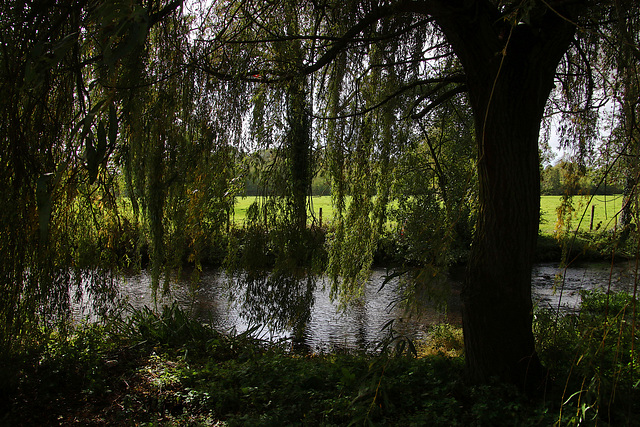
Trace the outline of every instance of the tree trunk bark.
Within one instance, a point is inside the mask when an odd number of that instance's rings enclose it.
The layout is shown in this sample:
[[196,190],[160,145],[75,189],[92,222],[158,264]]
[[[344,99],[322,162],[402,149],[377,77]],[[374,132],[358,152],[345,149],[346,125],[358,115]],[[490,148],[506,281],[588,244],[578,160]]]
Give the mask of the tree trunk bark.
[[463,288],[463,321],[467,367],[472,380],[483,382],[494,376],[522,387],[538,384],[542,377],[543,369],[536,355],[532,327],[531,270],[535,252],[539,221],[540,183],[538,149],[539,127],[543,105],[536,105],[524,91],[518,95],[508,87],[510,82],[498,82],[489,105],[482,114],[476,114],[476,136],[479,146],[478,172],[480,209],[468,272]]
[[537,355],[532,329],[531,270],[534,259],[539,224],[540,180],[538,145],[539,131],[546,102],[554,83],[555,69],[568,47],[574,31],[574,27],[550,10],[536,10],[531,23],[514,25],[497,18],[495,11],[485,4],[486,8],[476,8],[467,20],[442,13],[437,20],[465,69],[469,99],[473,109],[478,150],[479,208],[476,230],[462,294],[462,308],[466,366],[471,382],[485,382],[493,376],[530,392],[542,385],[545,371]]
[[293,205],[292,220],[298,230],[305,230],[307,219],[306,201],[310,191],[312,178],[311,173],[311,160],[310,115],[308,110],[304,78],[299,78],[290,84],[288,96],[288,120],[289,124],[288,147],[289,165],[291,177],[291,192]]

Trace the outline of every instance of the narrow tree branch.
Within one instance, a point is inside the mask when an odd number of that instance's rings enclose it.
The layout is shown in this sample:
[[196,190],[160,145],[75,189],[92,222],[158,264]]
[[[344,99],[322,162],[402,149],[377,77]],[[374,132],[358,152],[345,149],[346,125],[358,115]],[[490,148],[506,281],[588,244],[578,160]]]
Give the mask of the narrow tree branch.
[[457,75],[453,76],[449,76],[444,78],[438,78],[419,80],[403,86],[374,105],[359,111],[343,115],[328,117],[326,116],[312,115],[313,118],[324,120],[343,119],[355,117],[363,115],[380,107],[403,93],[416,87],[428,84],[446,82],[446,84],[458,82],[463,79],[463,75]]
[[151,27],[159,22],[167,16],[172,13],[176,10],[183,4],[184,0],[174,0],[168,4],[157,12],[151,15],[149,21],[149,27]]
[[418,113],[411,116],[412,119],[420,119],[422,118],[431,111],[448,100],[459,94],[467,91],[467,87],[466,84],[461,84],[443,93],[439,96],[423,109]]
[[[370,25],[385,17],[397,12],[396,8],[392,6],[387,6],[376,9],[366,16],[343,35],[316,63],[306,66],[301,70],[301,74],[308,75],[322,68],[333,60],[348,44],[354,40],[355,36],[361,32]],[[420,22],[426,23],[431,22],[434,19],[426,19]]]

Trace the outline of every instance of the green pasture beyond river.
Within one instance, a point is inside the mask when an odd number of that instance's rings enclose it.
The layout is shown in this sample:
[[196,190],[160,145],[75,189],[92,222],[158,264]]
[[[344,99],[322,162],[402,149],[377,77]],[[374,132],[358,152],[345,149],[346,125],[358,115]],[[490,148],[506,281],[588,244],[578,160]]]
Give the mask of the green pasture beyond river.
[[[616,218],[622,206],[622,195],[599,195],[597,196],[575,196],[572,200],[573,211],[571,215],[570,229],[575,230],[579,223],[581,231],[612,229],[616,223]],[[541,210],[540,233],[552,235],[558,224],[558,209],[562,204],[563,197],[559,196],[541,196]],[[322,210],[322,221],[324,225],[333,218],[333,209],[330,196],[316,196],[312,198],[311,205],[316,218],[320,219],[320,210]],[[234,212],[236,223],[243,223],[246,219],[246,211],[252,203],[256,201],[257,197],[238,197]]]

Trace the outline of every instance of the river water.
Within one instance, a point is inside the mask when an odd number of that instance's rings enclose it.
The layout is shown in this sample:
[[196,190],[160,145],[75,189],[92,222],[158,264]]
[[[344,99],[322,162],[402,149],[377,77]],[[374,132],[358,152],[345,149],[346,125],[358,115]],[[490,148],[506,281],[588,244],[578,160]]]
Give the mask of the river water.
[[535,305],[540,308],[559,309],[565,311],[571,311],[579,308],[581,290],[601,289],[606,292],[626,291],[632,295],[636,281],[636,260],[617,262],[618,263],[593,263],[573,265],[565,269],[559,269],[556,264],[538,264],[534,266],[532,273],[532,298]]
[[[329,298],[328,281],[322,277],[312,281],[293,281],[281,289],[273,289],[267,282],[248,285],[231,279],[216,271],[205,271],[197,284],[187,280],[171,280],[171,293],[153,299],[150,274],[143,272],[121,278],[118,285],[121,298],[137,309],[146,306],[157,309],[175,302],[196,317],[212,324],[220,330],[242,332],[255,326],[260,328],[254,333],[263,339],[274,340],[290,338],[295,342],[316,351],[333,351],[344,348],[370,349],[390,331],[382,327],[392,321],[395,334],[404,334],[413,339],[425,336],[431,326],[442,323],[461,324],[460,307],[460,283],[453,280],[446,280],[446,303],[444,308],[428,301],[424,302],[420,314],[409,314],[398,301],[401,295],[398,279],[392,280],[382,287],[387,273],[383,270],[374,270],[361,298],[346,308],[340,310],[339,303]],[[613,264],[592,264],[576,266],[561,270],[554,264],[536,264],[532,273],[532,292],[534,304],[538,307],[568,311],[578,309],[580,301],[579,290],[599,288],[605,290],[633,292],[635,264],[631,261]],[[92,306],[85,301],[84,306],[76,306],[76,316],[91,314]]]

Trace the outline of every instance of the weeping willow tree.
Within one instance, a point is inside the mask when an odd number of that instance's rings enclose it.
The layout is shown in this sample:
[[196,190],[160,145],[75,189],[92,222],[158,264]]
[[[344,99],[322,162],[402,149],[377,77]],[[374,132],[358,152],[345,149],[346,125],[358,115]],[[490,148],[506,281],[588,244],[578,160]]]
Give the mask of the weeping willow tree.
[[[478,11],[434,2],[394,2],[387,4],[352,3],[313,8],[308,22],[322,22],[322,36],[303,32],[297,38],[318,40],[318,48],[303,66],[293,72],[255,62],[247,64],[243,75],[218,68],[217,74],[246,79],[257,74],[264,83],[290,81],[301,75],[323,75],[318,91],[325,103],[324,116],[331,120],[327,125],[327,139],[337,215],[328,270],[337,281],[336,292],[347,298],[356,296],[361,289],[373,257],[374,245],[385,221],[386,205],[390,197],[390,165],[406,140],[421,132],[429,145],[431,129],[419,129],[421,120],[445,101],[466,92],[475,118],[475,140],[479,148],[480,212],[466,295],[465,322],[469,368],[478,380],[498,373],[513,382],[522,381],[527,372],[542,372],[534,352],[531,328],[530,270],[537,231],[539,184],[537,152],[538,128],[557,62],[566,48],[574,29],[554,13],[544,14],[543,21],[557,32],[553,45],[546,39],[537,41],[547,57],[557,59],[538,63],[530,85],[521,86],[524,68],[507,53],[507,47],[517,55],[530,55],[532,46],[515,46],[508,42],[522,11],[516,7],[509,11],[486,4],[479,6],[485,27],[472,26],[485,32],[482,39],[475,32],[466,31]],[[244,2],[237,7],[260,28],[265,11]],[[270,39],[281,40],[287,37],[271,25],[271,34],[251,41],[251,46],[271,46]],[[215,42],[236,46],[246,41],[232,33],[221,33]],[[442,193],[428,201],[434,215],[438,213]],[[446,178],[440,167],[440,191],[447,195]],[[488,148],[492,155],[485,157],[484,149],[495,144],[519,149]],[[437,58],[452,58],[451,66],[443,67]],[[538,99],[536,106],[511,104]],[[539,86],[541,76],[546,78],[546,86]],[[352,200],[346,210],[346,195]],[[494,54],[503,51],[502,58]],[[424,234],[430,238],[442,236]]]
[[131,59],[117,84],[120,90],[123,113],[123,141],[121,151],[129,198],[137,221],[148,234],[153,290],[157,290],[163,275],[163,292],[169,291],[169,278],[186,263],[193,263],[196,280],[202,270],[202,262],[217,256],[202,251],[224,247],[235,195],[239,188],[234,187],[233,178],[237,176],[238,151],[232,144],[239,136],[240,129],[224,119],[226,114],[236,117],[235,104],[221,104],[217,99],[218,92],[233,92],[233,86],[213,82],[189,64],[187,55],[189,26],[180,14],[167,18],[150,30],[147,41]]
[[109,216],[85,210],[81,205],[85,202],[93,207],[99,198],[103,203],[111,203],[111,193],[89,189],[89,181],[99,184],[109,179],[107,172],[98,175],[97,168],[109,151],[113,133],[107,121],[96,122],[108,111],[113,111],[107,91],[90,98],[84,83],[86,78],[79,64],[85,58],[94,55],[91,44],[80,40],[79,34],[92,16],[91,11],[64,3],[50,10],[40,9],[36,5],[7,3],[2,5],[2,90],[2,113],[0,126],[3,200],[7,208],[3,210],[1,231],[2,271],[1,285],[3,298],[0,304],[0,339],[3,349],[11,350],[13,344],[40,323],[51,323],[53,318],[65,318],[69,313],[71,285],[80,285],[83,278],[81,271],[69,268],[103,264],[99,254],[90,250],[87,241],[106,237],[96,235],[99,229],[85,226],[107,221]]
[[620,128],[623,142],[621,150],[624,180],[624,194],[623,207],[620,216],[620,222],[623,227],[630,227],[633,223],[637,227],[639,222],[638,215],[640,208],[638,204],[638,185],[640,181],[640,116],[640,17],[637,13],[631,16],[625,16],[625,10],[629,5],[624,2],[617,2],[614,14],[615,22],[612,33],[618,35],[623,41],[622,45],[615,57],[618,61],[615,68],[618,72],[616,76],[619,90],[617,98]]
[[[69,311],[69,290],[89,273],[112,268],[124,243],[139,239],[135,253],[148,241],[155,288],[159,286],[162,272],[190,260],[199,272],[207,241],[229,239],[230,259],[237,254],[262,290],[286,282],[285,292],[303,295],[311,288],[299,267],[313,257],[318,246],[308,222],[309,188],[321,150],[330,170],[336,215],[330,233],[328,269],[334,280],[333,293],[348,301],[361,293],[379,238],[389,228],[389,201],[398,200],[414,231],[412,239],[418,261],[439,268],[455,234],[474,232],[462,297],[467,370],[474,381],[485,381],[495,376],[524,388],[537,387],[545,374],[536,354],[532,329],[531,273],[539,222],[539,133],[544,114],[562,110],[570,120],[565,139],[586,154],[596,137],[598,91],[605,83],[593,73],[603,50],[628,49],[620,61],[620,76],[633,75],[638,7],[633,2],[441,0],[356,1],[328,2],[256,1],[203,3],[197,15],[185,16],[182,1],[114,1],[2,6],[1,181],[6,209],[1,216],[2,273],[2,341],[8,345],[28,327]],[[228,220],[239,182],[251,173],[260,175],[265,195],[254,207],[244,236]],[[267,272],[257,255],[281,272],[298,271],[302,289]],[[634,79],[626,78],[628,129],[633,129]],[[476,224],[456,230],[467,222],[468,212],[475,212]],[[117,239],[134,230],[134,238]],[[284,293],[272,300],[281,305]]]
[[72,302],[88,292],[97,306],[108,306],[114,295],[113,272],[135,258],[137,235],[136,220],[120,202],[125,191],[120,178],[128,154],[123,125],[135,98],[123,96],[123,82],[130,88],[136,85],[130,78],[144,66],[136,55],[143,51],[149,30],[175,12],[180,3],[146,2],[142,4],[130,1],[82,2],[5,3],[1,6],[2,48],[0,55],[2,79],[2,113],[0,118],[2,199],[7,205],[1,217],[0,246],[3,253],[0,284],[3,296],[0,306],[0,339],[3,351],[9,351],[21,340],[37,332],[39,326],[68,325]]
[[[389,166],[396,160],[394,150],[402,150],[406,142],[422,138],[432,152],[427,161],[435,171],[424,178],[436,180],[437,200],[450,200],[443,216],[451,216],[458,208],[451,200],[463,196],[464,190],[454,192],[441,164],[446,159],[433,148],[438,125],[427,126],[423,120],[452,110],[437,108],[445,102],[463,96],[472,113],[474,154],[477,169],[468,179],[478,181],[477,219],[462,299],[467,369],[472,379],[483,382],[494,376],[526,388],[536,388],[545,374],[537,356],[532,332],[531,271],[538,231],[540,186],[539,147],[540,128],[547,109],[558,107],[573,115],[565,138],[584,152],[596,135],[597,111],[594,107],[599,82],[589,66],[597,59],[603,35],[613,22],[625,22],[637,13],[637,6],[617,7],[616,2],[565,1],[398,1],[376,2],[304,2],[297,7],[306,23],[293,35],[284,19],[290,2],[232,2],[216,4],[219,23],[208,42],[219,50],[232,49],[243,59],[230,68],[224,62],[209,63],[209,72],[219,78],[279,85],[291,84],[304,76],[316,79],[318,102],[314,108],[319,119],[327,119],[320,139],[327,147],[332,177],[332,192],[337,212],[329,265],[331,274],[342,279],[337,291],[348,297],[358,293],[371,261],[372,244],[384,221],[386,201],[391,197]],[[304,43],[309,54],[292,68],[281,67],[276,55],[263,55],[293,41]],[[470,141],[462,137],[453,137],[446,142],[461,148]],[[562,105],[547,102],[553,89],[564,100]],[[619,47],[624,40],[616,33],[613,44]],[[438,204],[430,203],[434,215],[440,214]],[[443,239],[437,234],[425,234],[425,238]],[[610,20],[615,9],[621,18]],[[352,197],[347,207],[346,196]]]
[[[318,25],[308,21],[311,11],[307,5],[292,2],[284,5],[261,4],[245,8],[242,4],[222,3],[213,4],[198,27],[200,31],[192,53],[193,63],[213,80],[241,86],[242,90],[234,92],[224,91],[226,100],[241,106],[236,115],[227,119],[242,124],[240,137],[235,141],[243,156],[243,179],[250,179],[258,184],[261,196],[248,209],[246,223],[231,229],[225,266],[236,293],[243,292],[242,302],[247,316],[272,328],[286,327],[293,329],[296,336],[301,337],[310,314],[317,277],[308,270],[319,265],[323,252],[323,234],[310,210],[312,180],[318,171],[320,154],[313,136],[317,129],[312,114],[314,98],[314,78],[296,72],[309,58],[316,42],[297,38],[303,27]],[[266,44],[251,42],[271,37],[273,31],[285,35],[272,43]],[[295,76],[289,79],[271,78],[265,67],[272,68],[272,73]],[[226,43],[229,38],[246,41],[251,47],[242,42]],[[229,26],[225,25],[225,18],[234,17]]]

